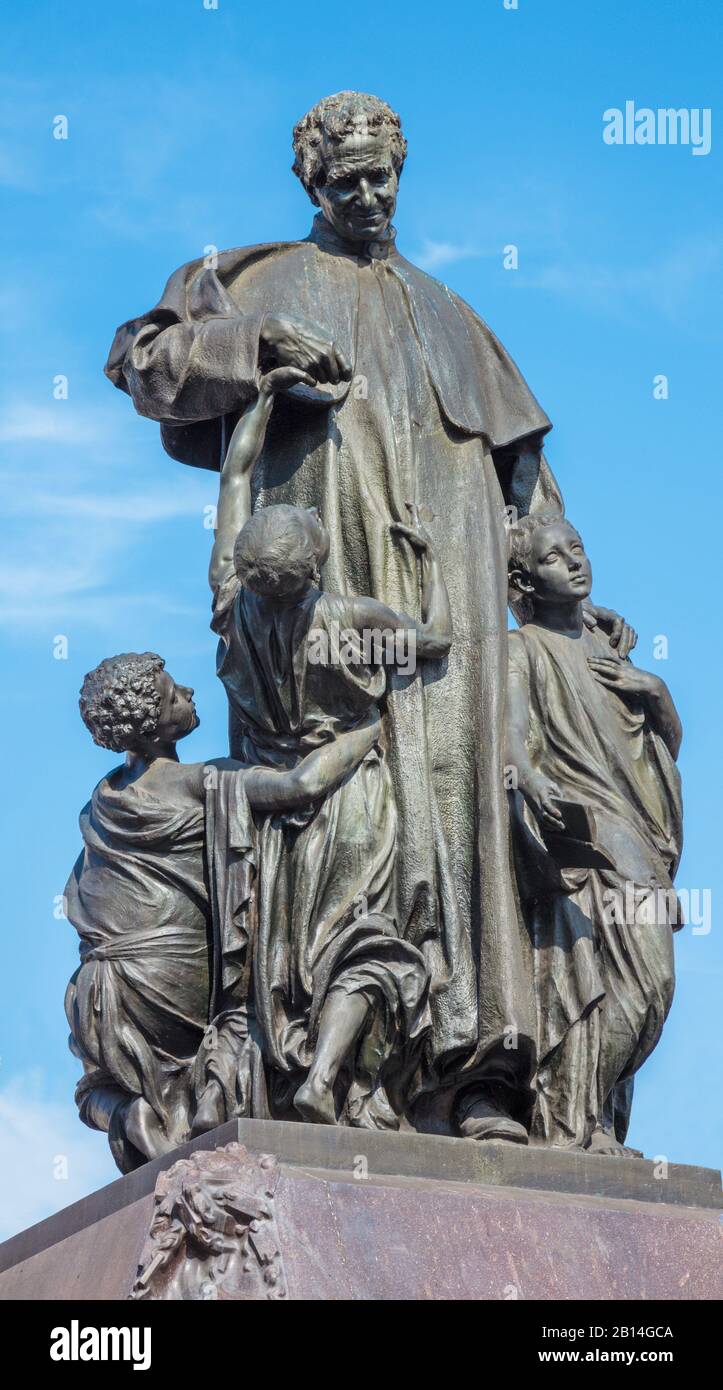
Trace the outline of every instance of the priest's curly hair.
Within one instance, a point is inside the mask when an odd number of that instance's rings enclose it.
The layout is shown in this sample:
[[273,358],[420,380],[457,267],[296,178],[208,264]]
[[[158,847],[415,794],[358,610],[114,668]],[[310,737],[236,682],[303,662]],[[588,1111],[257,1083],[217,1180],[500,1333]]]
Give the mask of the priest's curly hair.
[[158,654],[148,653],[123,653],[104,660],[86,675],[81,689],[79,703],[81,716],[97,745],[119,753],[131,749],[139,738],[151,736],[157,728],[161,705],[161,696],[157,684],[158,673],[164,669],[165,662]]
[[252,515],[237,536],[233,557],[235,570],[242,583],[257,593],[270,597],[281,596],[299,589],[306,580],[318,580],[320,568],[329,556],[329,537],[316,509],[307,510],[285,504],[276,504],[264,508]]
[[384,101],[373,95],[351,91],[343,91],[320,100],[296,125],[293,133],[294,163],[291,168],[299,178],[314,204],[318,205],[316,189],[319,178],[323,171],[322,144],[324,140],[333,144],[341,141],[343,137],[361,128],[375,133],[383,131],[389,135],[393,163],[397,174],[401,174],[407,151],[407,142],[402,132],[400,118]]

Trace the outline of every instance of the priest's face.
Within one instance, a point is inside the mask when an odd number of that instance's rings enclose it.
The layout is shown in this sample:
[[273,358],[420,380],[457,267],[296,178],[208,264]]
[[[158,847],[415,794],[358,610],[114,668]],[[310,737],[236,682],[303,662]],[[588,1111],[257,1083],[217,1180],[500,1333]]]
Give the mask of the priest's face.
[[395,212],[399,179],[393,164],[390,142],[384,134],[373,134],[360,130],[347,136],[339,143],[326,142],[322,147],[323,169],[316,186],[316,194],[323,213],[340,236],[353,242],[369,242],[384,235]]
[[535,532],[532,539],[529,573],[536,605],[577,602],[589,596],[592,585],[591,565],[579,535],[566,521],[561,520],[539,527]]

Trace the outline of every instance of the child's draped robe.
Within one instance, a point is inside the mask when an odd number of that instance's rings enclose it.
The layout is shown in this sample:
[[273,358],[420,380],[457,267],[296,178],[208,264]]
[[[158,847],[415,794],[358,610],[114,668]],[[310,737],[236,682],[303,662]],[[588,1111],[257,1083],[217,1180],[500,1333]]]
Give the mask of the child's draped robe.
[[586,629],[576,640],[531,623],[510,637],[510,671],[528,692],[530,713],[529,748],[534,765],[559,786],[564,800],[591,807],[596,825],[596,844],[608,857],[614,868],[564,870],[558,892],[541,890],[533,875],[550,873],[517,793],[517,847],[529,929],[534,944],[539,1070],[533,1131],[550,1142],[583,1144],[600,1121],[614,1084],[633,1075],[657,1045],[671,1001],[674,983],[672,932],[681,922],[673,881],[682,848],[682,811],[679,772],[666,744],[650,723],[641,697],[623,696],[594,679],[587,658],[611,655],[606,637]]

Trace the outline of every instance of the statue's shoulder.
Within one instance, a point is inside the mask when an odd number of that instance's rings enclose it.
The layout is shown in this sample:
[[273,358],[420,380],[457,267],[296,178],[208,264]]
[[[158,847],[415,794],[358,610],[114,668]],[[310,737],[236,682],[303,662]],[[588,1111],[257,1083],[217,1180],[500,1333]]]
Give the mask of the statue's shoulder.
[[537,636],[540,630],[533,624],[522,624],[521,626],[508,632],[508,671],[527,682],[531,673],[535,670],[537,650]]
[[468,303],[447,284],[419,267],[398,252],[395,259],[396,266],[405,280],[410,283],[430,301],[444,301],[446,306],[450,306],[468,322],[472,323],[486,334],[491,334],[490,328]]
[[526,652],[525,627],[508,630],[508,659],[511,666],[515,667],[521,663],[526,663],[527,659]]
[[[393,262],[396,269],[402,274],[405,279],[413,281],[418,287],[429,295],[441,294],[448,298],[459,299],[446,283],[433,276],[427,271],[418,266],[397,250]],[[465,302],[459,300],[460,304]]]
[[214,250],[206,255],[184,263],[170,276],[165,288],[163,300],[173,295],[174,290],[186,287],[206,270],[212,270],[223,284],[233,281],[243,272],[253,266],[295,253],[303,258],[308,254],[308,243],[301,241],[279,241],[234,248],[219,252]]

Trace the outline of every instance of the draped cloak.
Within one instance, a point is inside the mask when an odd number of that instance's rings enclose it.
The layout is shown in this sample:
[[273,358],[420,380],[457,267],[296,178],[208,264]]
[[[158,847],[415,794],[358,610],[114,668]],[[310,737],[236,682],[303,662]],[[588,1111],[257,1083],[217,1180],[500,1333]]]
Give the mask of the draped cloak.
[[[266,817],[258,827],[255,931],[251,967],[253,1008],[272,1082],[277,1111],[282,1115],[312,1061],[321,1013],[331,991],[363,995],[370,1007],[370,1020],[350,1062],[343,1119],[361,1127],[397,1127],[404,1086],[429,1030],[427,970],[420,952],[400,935],[390,910],[397,841],[397,815],[385,753],[377,747],[319,805],[306,812]],[[219,635],[218,671],[228,694],[232,743],[247,763],[290,768],[320,744],[342,738],[376,712],[386,679],[383,666],[365,660],[361,639],[351,631],[351,603],[342,597],[313,590],[295,607],[277,606],[243,587],[232,570],[216,592],[212,626]]]
[[613,864],[611,869],[556,869],[542,847],[534,821],[516,793],[513,818],[522,896],[534,951],[535,988],[538,1007],[538,1079],[533,1131],[549,1141],[564,1136],[582,1143],[602,1120],[603,1107],[616,1084],[631,1077],[657,1045],[672,998],[674,983],[672,933],[682,922],[673,883],[682,848],[682,809],[679,773],[667,745],[651,724],[642,699],[606,688],[593,676],[586,658],[610,655],[608,639],[597,630],[573,639],[531,623],[510,636],[510,668],[528,693],[530,716],[528,746],[533,765],[559,785],[563,798],[591,808],[596,826],[595,842]]
[[174,273],[157,308],[119,328],[106,369],[111,381],[130,393],[139,412],[160,421],[163,444],[175,459],[218,469],[239,410],[257,393],[259,330],[264,313],[307,319],[329,333],[353,365],[353,381],[319,388],[296,387],[276,404],[253,480],[254,507],[280,502],[319,509],[332,541],[322,585],[329,593],[369,595],[418,617],[420,609],[418,566],[408,544],[390,533],[391,522],[408,519],[406,499],[429,505],[435,517],[430,527],[450,596],[455,637],[448,659],[422,663],[413,679],[392,676],[386,698],[385,729],[399,828],[392,911],[405,938],[421,949],[432,976],[432,1036],[430,1062],[416,1084],[420,1092],[478,1076],[510,1078],[524,1091],[529,1077],[534,1030],[531,964],[513,889],[503,771],[503,737],[507,641],[507,559],[499,475],[526,441],[535,450],[550,423],[499,341],[461,299],[399,255],[392,238],[352,248],[319,216],[305,243],[275,243],[221,253],[214,267],[197,261]]
[[[239,1075],[239,1059],[223,1058],[216,1064],[206,1031],[212,1011],[239,997],[238,980],[247,967],[253,920],[254,829],[241,771],[219,771],[204,801],[176,803],[159,798],[134,783],[119,789],[112,773],[100,782],[79,819],[84,846],[65,889],[66,915],[80,935],[80,966],[70,983],[65,997],[72,1047],[86,1067],[76,1095],[82,1114],[92,1124],[87,1105],[95,1088],[108,1088],[122,1100],[143,1096],[161,1121],[171,1149],[188,1138],[196,1078],[212,1069],[231,1098],[230,1113],[264,1113],[260,1092],[258,1058],[247,1041],[247,1028],[234,1018],[233,1031],[241,1037],[245,1075]],[[144,1160],[124,1136],[120,1103],[108,1136],[117,1162],[124,1172]],[[212,997],[210,964],[214,958],[216,979]],[[212,829],[206,846],[204,832],[206,820]],[[217,1018],[213,1038],[224,1028]]]

